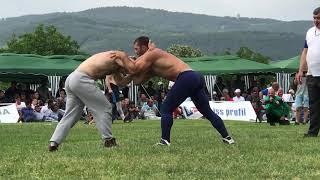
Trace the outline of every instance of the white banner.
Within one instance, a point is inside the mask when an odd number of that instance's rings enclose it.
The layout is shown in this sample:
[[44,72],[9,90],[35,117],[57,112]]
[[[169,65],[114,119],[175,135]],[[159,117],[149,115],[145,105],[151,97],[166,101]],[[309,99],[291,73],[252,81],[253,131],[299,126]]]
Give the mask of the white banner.
[[19,119],[19,115],[15,104],[11,104],[13,105],[4,106],[0,107],[0,123],[17,123]]
[[[256,120],[256,114],[250,102],[248,101],[237,102],[223,101],[216,102],[210,101],[209,103],[212,110],[224,120],[236,120],[245,121]],[[192,101],[184,101],[180,106],[182,109],[184,116],[188,119],[198,119],[202,117],[202,115],[197,109]]]

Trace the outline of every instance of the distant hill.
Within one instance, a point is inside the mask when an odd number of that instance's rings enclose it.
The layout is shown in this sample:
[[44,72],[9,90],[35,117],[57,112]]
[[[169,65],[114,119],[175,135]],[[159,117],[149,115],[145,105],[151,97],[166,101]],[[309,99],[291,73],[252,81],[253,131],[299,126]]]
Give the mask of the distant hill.
[[305,34],[306,30],[312,26],[312,21],[293,21],[289,22],[270,19],[246,18],[222,17],[211,16],[187,13],[181,13],[150,9],[125,7],[103,7],[72,13],[55,13],[40,15],[30,15],[0,20],[0,46],[4,46],[6,41],[11,37],[12,33],[20,34],[31,31],[39,24],[51,24],[57,27],[61,31],[78,41],[82,50],[87,52],[92,53],[108,49],[122,49],[132,53],[132,41],[137,37],[141,35],[148,35],[156,42],[158,46],[165,49],[170,45],[176,43],[190,45],[201,50],[207,54],[218,54],[224,52],[228,47],[232,52],[238,49],[242,46],[246,46],[274,59],[283,59],[293,57],[300,53],[303,46]]

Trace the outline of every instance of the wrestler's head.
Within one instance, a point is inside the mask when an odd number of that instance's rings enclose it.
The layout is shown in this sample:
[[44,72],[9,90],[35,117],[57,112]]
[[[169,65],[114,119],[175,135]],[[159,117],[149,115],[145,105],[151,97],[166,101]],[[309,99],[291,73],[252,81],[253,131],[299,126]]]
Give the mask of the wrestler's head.
[[139,37],[135,40],[133,46],[134,44],[134,51],[135,53],[138,57],[143,55],[148,49],[149,38],[145,36],[141,36]]

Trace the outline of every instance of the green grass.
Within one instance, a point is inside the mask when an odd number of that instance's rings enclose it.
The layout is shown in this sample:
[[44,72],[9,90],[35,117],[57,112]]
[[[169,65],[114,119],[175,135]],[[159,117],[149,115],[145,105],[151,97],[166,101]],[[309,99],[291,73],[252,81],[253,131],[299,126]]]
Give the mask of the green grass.
[[65,141],[61,146],[58,152],[51,153],[47,152],[47,144],[56,124],[43,124],[39,123],[25,124],[0,124],[0,179],[320,179],[320,161],[319,138],[301,138],[308,126],[281,126],[271,127],[265,123],[226,122],[227,127],[234,137],[237,144],[231,146],[222,143],[220,137],[206,120],[177,120],[173,126],[172,135],[172,147],[156,147],[152,145],[159,140],[160,132],[160,126],[159,121],[137,121],[132,123],[124,124],[119,121],[113,125],[113,132],[119,144],[118,148],[108,149],[103,148],[98,132],[94,126],[79,123],[73,128]]

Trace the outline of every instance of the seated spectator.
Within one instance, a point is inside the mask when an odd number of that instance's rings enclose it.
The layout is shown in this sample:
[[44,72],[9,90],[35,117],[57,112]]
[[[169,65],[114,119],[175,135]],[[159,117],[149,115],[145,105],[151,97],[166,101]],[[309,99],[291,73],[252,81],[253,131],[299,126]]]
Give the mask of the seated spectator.
[[271,126],[273,126],[276,124],[274,123],[279,123],[281,125],[288,125],[291,123],[284,117],[288,116],[289,110],[281,98],[275,95],[275,91],[273,89],[269,89],[268,92],[269,93],[267,97],[265,98],[266,110],[267,119]]
[[26,102],[26,94],[23,92],[21,92],[20,95],[21,102]]
[[177,107],[173,113],[173,119],[178,119],[183,118],[182,108],[180,106],[178,107]]
[[57,102],[59,109],[65,110],[66,106],[66,102],[64,100],[62,96],[61,96],[57,98]]
[[25,102],[21,102],[21,99],[19,95],[16,95],[15,97],[15,101],[16,107],[19,113],[21,112],[21,109],[26,107],[26,106]]
[[49,99],[47,105],[43,106],[42,105],[41,112],[42,113],[45,115],[43,116],[49,116],[52,110],[51,110],[54,104],[53,100],[50,99],[50,101]]
[[281,88],[279,88],[278,91],[277,97],[278,95],[281,99],[282,98],[284,93],[283,94],[283,89]]
[[213,91],[212,96],[213,94],[212,101],[219,101],[219,97],[217,96],[217,92],[215,91]]
[[155,115],[159,112],[158,111],[157,107],[154,104],[154,103],[152,99],[149,99],[147,103],[142,107],[140,112],[143,119],[159,119],[161,118]]
[[32,98],[32,100],[31,106],[34,110],[35,108],[38,104],[38,100],[34,98],[33,100]]
[[124,122],[129,122],[133,121],[133,120],[138,118],[139,114],[139,108],[135,106],[134,102],[130,101],[128,107],[127,111],[125,113],[125,117]]
[[44,115],[45,114],[41,113],[41,106],[37,105],[35,105],[34,113],[33,111],[35,118],[34,116],[35,119],[33,120],[40,122],[38,121],[43,121],[44,119]]
[[31,106],[31,100],[27,100],[26,103],[26,107],[22,108],[21,111],[21,115],[20,117],[22,122],[31,122],[36,119],[35,118],[34,110]]
[[41,107],[45,106],[44,102],[42,100],[38,100],[38,105]]
[[[222,97],[224,97],[220,100],[225,101],[232,101],[234,100],[230,97],[229,92],[229,90],[227,89],[223,89],[222,93]],[[225,100],[222,100],[223,99]]]
[[67,98],[66,97],[66,91],[63,89],[62,88],[59,92],[59,96],[64,102],[65,103]]
[[59,109],[58,104],[53,104],[52,108],[51,106],[51,111],[48,116],[47,114],[45,117],[45,121],[47,121],[58,122],[61,118],[62,117],[59,112]]
[[140,97],[138,101],[138,105],[137,103],[138,108],[140,108],[140,109],[146,104],[148,100],[147,96],[143,93],[142,94],[141,92]]
[[241,96],[241,90],[240,89],[236,89],[235,91],[235,95],[237,96],[233,97],[233,101],[236,102],[245,101],[244,97]]
[[32,96],[33,100],[34,99],[40,100],[40,97],[39,92],[34,92],[34,94]]

